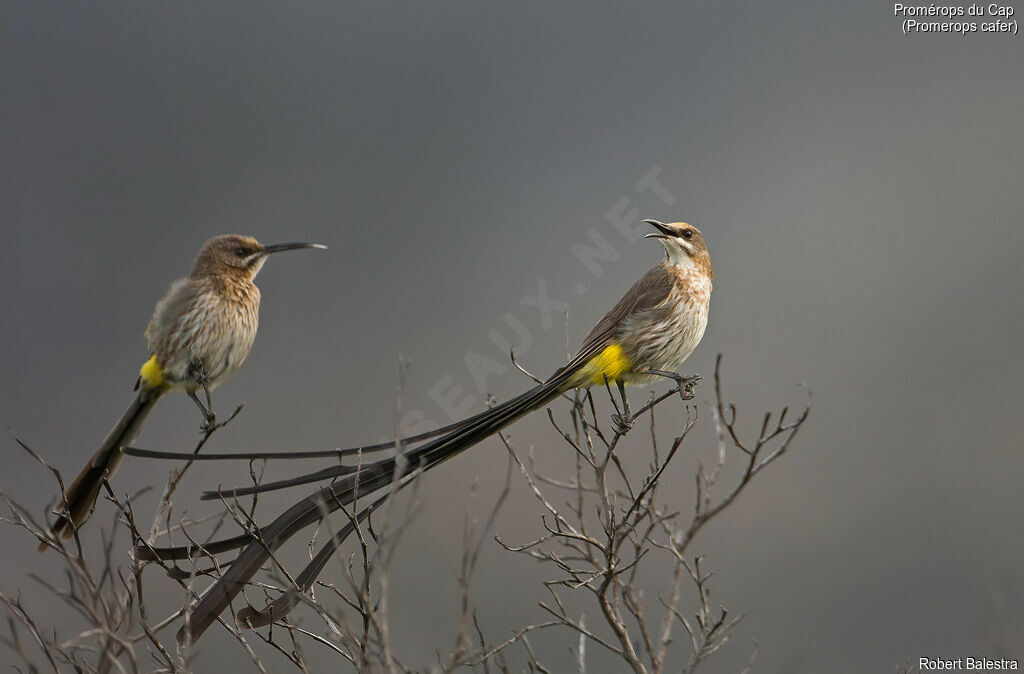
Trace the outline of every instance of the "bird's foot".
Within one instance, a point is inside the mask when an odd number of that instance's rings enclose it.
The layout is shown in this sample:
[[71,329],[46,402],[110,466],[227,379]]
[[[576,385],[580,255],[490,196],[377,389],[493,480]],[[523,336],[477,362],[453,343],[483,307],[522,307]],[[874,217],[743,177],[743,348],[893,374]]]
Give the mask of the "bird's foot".
[[697,375],[685,376],[677,373],[659,370],[647,370],[647,374],[653,374],[671,379],[676,382],[681,398],[685,401],[692,400],[695,396],[695,388],[698,382],[702,380],[702,375]]
[[633,418],[628,415],[623,415],[615,413],[611,418],[617,434],[623,435],[631,429],[633,425]]
[[200,427],[200,431],[205,434],[209,435],[230,423],[241,411],[245,403],[239,405],[226,420],[217,422],[216,414],[211,410],[204,410],[205,420]]
[[692,400],[695,396],[695,388],[698,382],[702,379],[701,375],[693,375],[689,376],[683,376],[676,380],[680,390],[680,394],[683,400]]
[[216,414],[209,410],[205,415],[205,420],[201,423],[200,430],[201,433],[210,433],[219,428],[219,426],[216,421]]

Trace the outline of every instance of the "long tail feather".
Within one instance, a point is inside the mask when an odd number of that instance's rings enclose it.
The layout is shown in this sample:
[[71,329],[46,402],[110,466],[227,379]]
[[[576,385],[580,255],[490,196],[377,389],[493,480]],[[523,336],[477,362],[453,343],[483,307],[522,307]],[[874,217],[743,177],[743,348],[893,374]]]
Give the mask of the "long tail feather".
[[[611,336],[611,329],[600,332],[593,332],[587,342],[569,362],[557,371],[541,386],[527,392],[524,396],[536,390],[550,386],[555,387],[561,392],[578,384],[571,379],[579,371],[597,354],[606,346]],[[190,559],[199,551],[194,545],[151,548],[138,548],[137,553],[144,556],[140,559],[154,559],[173,560]],[[202,549],[209,554],[216,554],[243,547],[252,542],[250,536],[244,535],[203,544]],[[452,424],[445,428],[460,429],[472,422],[477,422],[483,417],[491,418],[497,410],[513,403],[516,399],[496,408],[482,412],[463,421]],[[364,467],[360,471],[367,470],[374,465],[381,465],[382,461]],[[554,392],[549,399],[554,399]]]
[[336,533],[328,541],[295,579],[299,589],[291,589],[267,604],[263,610],[258,610],[251,606],[247,606],[238,611],[235,618],[238,624],[254,628],[267,625],[284,617],[301,602],[301,594],[309,591],[319,574],[334,555],[334,551],[355,531],[357,523],[361,523],[374,511],[378,508],[394,493],[412,483],[414,476],[407,476],[394,488],[378,498],[370,505],[365,507],[354,516],[355,523],[351,519]]
[[231,460],[278,459],[289,459],[342,458],[381,451],[393,448],[400,444],[405,446],[442,435],[466,426],[476,421],[486,411],[466,419],[405,438],[366,445],[326,450],[283,452],[230,452],[226,453],[198,454],[191,452],[176,452],[153,450],[126,446],[123,451],[126,455],[144,458],[167,460],[206,461]]
[[216,555],[243,547],[256,540],[253,535],[247,534],[241,535],[204,544],[193,544],[184,546],[164,547],[154,547],[142,544],[135,547],[135,557],[141,561],[151,561],[162,560],[166,561],[185,560],[190,560],[199,555]]
[[[352,465],[337,465],[287,479],[242,487],[204,491],[199,500],[214,500],[258,494],[285,489],[315,482],[322,482],[356,472],[361,467]],[[205,459],[225,459],[282,458],[289,455],[283,452],[259,454],[253,453],[243,453],[215,455],[197,455],[190,453],[166,453],[147,450],[130,449],[125,452],[133,456],[143,456],[151,458],[172,458],[187,459],[201,456]],[[445,433],[456,432],[487,420],[494,410],[488,410],[456,423],[399,441],[404,446]],[[376,451],[397,446],[396,440],[384,443],[358,448],[352,448],[314,452],[302,452],[299,458],[343,457],[359,454],[365,451]]]
[[[542,406],[560,394],[573,371],[569,370],[560,373],[544,384],[475,417],[473,423],[462,426],[442,437],[409,451],[402,457],[394,457],[363,466],[356,473],[343,476],[340,480],[301,500],[260,531],[260,540],[249,544],[191,613],[188,623],[177,633],[179,643],[192,643],[201,636],[263,565],[274,551],[301,530],[340,508],[352,503],[360,496],[370,494],[420,469],[427,470],[473,446],[529,412]],[[309,565],[302,578],[310,584],[323,565],[344,538],[339,532]],[[282,605],[273,613],[279,616]]]
[[321,482],[345,475],[354,473],[360,470],[360,466],[348,465],[342,466],[332,466],[307,474],[283,480],[223,490],[207,491],[201,495],[200,500],[217,500],[221,498],[230,498],[263,493],[288,488],[313,482]]
[[[135,549],[140,560],[163,560],[167,561],[192,559],[197,554],[215,555],[243,547],[254,540],[249,534],[237,536],[200,544],[192,544],[180,546],[155,547],[151,546],[140,546]],[[360,472],[361,493],[366,494],[367,475],[383,466],[388,475],[393,474],[395,463],[391,458],[354,468]],[[347,469],[353,467],[344,467],[344,473],[324,472],[322,480],[339,475],[351,474],[357,471]],[[493,414],[518,400],[514,399],[497,408],[487,411]],[[232,492],[228,491],[207,492],[205,493],[228,497]],[[405,456],[412,457],[412,451]],[[523,395],[531,394],[532,390]],[[477,415],[472,418],[479,420]],[[333,467],[325,470],[332,471]]]
[[[163,388],[142,388],[126,411],[112,429],[102,444],[65,492],[57,517],[50,530],[55,537],[69,538],[89,517],[97,499],[104,477],[110,477],[116,469],[123,454],[122,448],[136,438],[148,414],[163,392]],[[46,542],[38,546],[41,553],[49,546]]]

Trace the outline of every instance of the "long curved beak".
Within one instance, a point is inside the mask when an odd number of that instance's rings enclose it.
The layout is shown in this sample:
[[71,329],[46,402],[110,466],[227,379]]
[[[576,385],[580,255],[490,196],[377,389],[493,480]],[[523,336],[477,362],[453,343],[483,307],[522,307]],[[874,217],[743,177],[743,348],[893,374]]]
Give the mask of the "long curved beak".
[[290,250],[303,249],[317,249],[326,250],[327,246],[318,243],[302,242],[290,242],[264,246],[260,251],[263,255],[267,255]]
[[642,222],[653,226],[660,231],[656,232],[653,232],[646,235],[642,238],[655,238],[666,239],[675,236],[675,233],[665,224],[659,221],[651,219],[647,219]]

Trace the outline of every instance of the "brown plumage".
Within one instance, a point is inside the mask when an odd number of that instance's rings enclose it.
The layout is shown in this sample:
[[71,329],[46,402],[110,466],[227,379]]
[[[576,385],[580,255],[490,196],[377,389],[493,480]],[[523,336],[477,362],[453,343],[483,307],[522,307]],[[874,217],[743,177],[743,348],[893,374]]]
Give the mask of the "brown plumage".
[[[398,489],[406,484],[415,470],[432,468],[490,436],[531,411],[542,407],[568,389],[614,382],[619,385],[653,382],[658,376],[650,370],[674,371],[695,349],[705,330],[712,284],[710,259],[700,231],[686,223],[667,224],[646,220],[658,230],[649,236],[663,241],[667,259],[647,272],[588,334],[576,355],[542,384],[502,404],[452,426],[446,434],[405,451],[401,461],[391,457],[359,467],[337,466],[281,482],[206,494],[204,498],[220,498],[272,490],[336,477],[337,481],[295,504],[261,531],[258,542],[245,535],[203,546],[208,555],[246,546],[237,559],[197,605],[178,634],[179,642],[193,642],[210,626],[276,549],[299,531],[359,497],[364,498],[398,480]],[[299,602],[294,590],[273,601],[262,612],[248,607],[237,613],[238,625],[256,627],[281,618]],[[300,589],[308,590],[339,544],[354,530],[351,522],[328,541],[296,579]],[[139,558],[190,559],[198,551],[191,547],[153,549],[140,547],[135,550]],[[363,518],[370,510],[365,508],[357,517]]]
[[[264,246],[250,236],[222,235],[209,240],[198,253],[191,274],[174,282],[164,297],[157,302],[152,318],[145,332],[150,356],[140,371],[135,399],[90,460],[66,490],[50,533],[68,538],[90,515],[104,478],[112,475],[123,455],[122,449],[136,438],[149,411],[165,392],[175,389],[183,390],[197,403],[204,415],[204,427],[209,428],[215,420],[212,410],[198,398],[197,391],[209,392],[242,364],[251,349],[257,332],[260,293],[253,280],[270,253],[298,248],[324,247],[318,244],[299,243]],[[49,543],[43,541],[39,550],[45,550]]]

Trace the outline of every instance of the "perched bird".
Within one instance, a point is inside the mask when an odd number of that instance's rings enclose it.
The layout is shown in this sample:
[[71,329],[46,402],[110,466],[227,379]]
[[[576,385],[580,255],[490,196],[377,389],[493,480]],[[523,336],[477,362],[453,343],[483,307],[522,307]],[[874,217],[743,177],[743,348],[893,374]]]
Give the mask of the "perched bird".
[[[290,480],[209,494],[214,497],[260,492],[337,476],[337,481],[295,504],[270,524],[259,529],[259,541],[245,535],[197,547],[137,548],[139,558],[183,559],[201,551],[210,555],[246,545],[236,560],[192,611],[178,635],[179,642],[193,642],[211,625],[277,548],[299,531],[329,513],[400,480],[398,487],[406,485],[416,470],[428,470],[490,436],[526,414],[541,407],[572,388],[616,383],[625,400],[624,385],[649,383],[675,370],[694,350],[702,338],[707,322],[713,275],[708,249],[698,228],[685,223],[666,224],[647,219],[656,231],[646,236],[660,240],[666,252],[665,260],[648,271],[590,331],[576,355],[542,384],[506,402],[454,425],[442,436],[407,450],[401,455],[356,467],[338,466]],[[299,602],[294,590],[271,603],[263,612],[248,607],[237,613],[237,622],[243,626],[259,626],[280,618]],[[355,528],[352,520],[327,543],[295,579],[301,590],[308,589],[342,540]],[[698,378],[679,378],[681,385],[692,387]],[[365,517],[370,508],[363,510],[355,519]],[[621,419],[628,423],[628,411]]]
[[[136,385],[137,396],[93,456],[65,492],[50,533],[68,538],[90,516],[104,478],[112,474],[120,461],[124,447],[136,438],[148,414],[162,394],[175,389],[184,390],[203,412],[203,430],[214,429],[215,421],[209,392],[242,364],[251,349],[257,332],[260,291],[252,281],[271,253],[302,248],[327,248],[321,244],[289,243],[265,246],[252,237],[237,235],[221,235],[207,241],[198,253],[189,276],[177,280],[157,303],[145,334],[151,356],[141,367]],[[206,403],[200,399],[197,391],[204,391]],[[49,542],[42,542],[40,550],[46,550]]]

